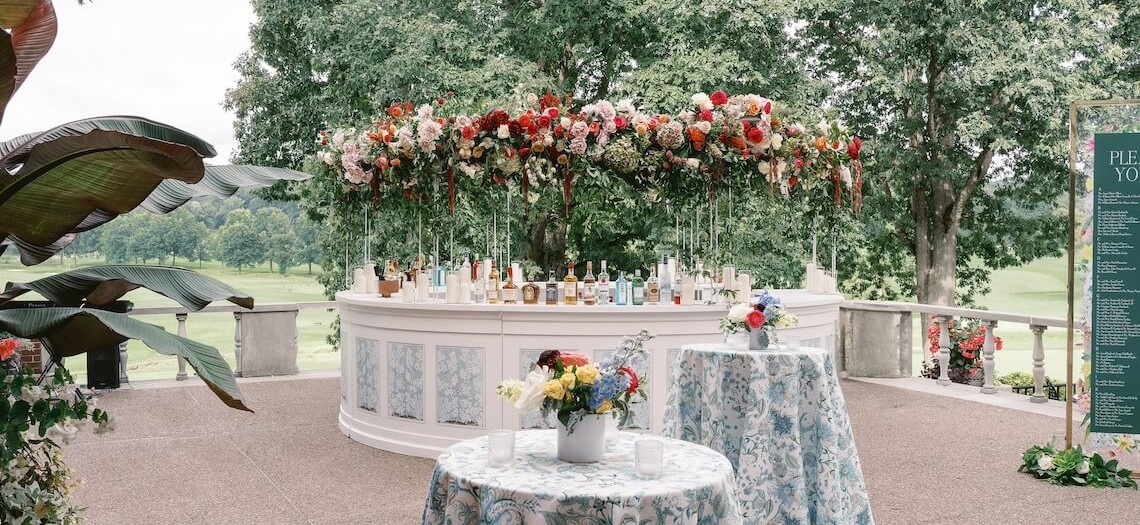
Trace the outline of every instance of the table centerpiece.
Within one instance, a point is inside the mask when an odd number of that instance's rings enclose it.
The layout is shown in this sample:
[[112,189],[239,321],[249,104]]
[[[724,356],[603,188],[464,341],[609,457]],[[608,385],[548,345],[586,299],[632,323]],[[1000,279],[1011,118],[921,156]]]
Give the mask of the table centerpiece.
[[591,363],[588,357],[577,353],[552,350],[544,351],[523,380],[504,380],[495,388],[498,395],[522,411],[540,411],[544,414],[556,413],[558,422],[557,456],[560,460],[572,462],[595,462],[601,459],[605,443],[605,417],[620,416],[623,421],[629,416],[629,405],[633,396],[647,397],[633,368],[637,360],[644,360],[646,353],[644,343],[655,336],[644,330],[636,335],[623,338],[613,355],[596,363]]
[[750,350],[764,350],[777,343],[775,328],[793,328],[798,321],[795,315],[785,309],[778,297],[764,289],[760,294],[746,302],[738,302],[731,306],[727,315],[720,319],[720,327],[726,337],[726,344],[740,348],[746,347]]

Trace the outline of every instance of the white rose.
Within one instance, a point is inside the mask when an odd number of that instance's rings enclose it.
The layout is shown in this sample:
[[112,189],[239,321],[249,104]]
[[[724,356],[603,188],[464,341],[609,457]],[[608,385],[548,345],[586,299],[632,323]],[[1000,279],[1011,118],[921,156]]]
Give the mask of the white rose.
[[829,135],[830,127],[826,121],[827,120],[821,119],[817,126],[817,130],[819,135],[825,136]]
[[771,137],[771,144],[772,148],[776,149],[780,148],[783,140],[781,134],[773,134]]
[[686,165],[690,168],[694,169],[698,169],[700,167],[700,163],[699,159],[693,158],[687,158],[686,161]]
[[1083,475],[1088,473],[1090,469],[1088,461],[1083,461],[1077,466],[1076,473]]
[[731,307],[726,317],[731,321],[739,323],[745,321],[749,313],[753,308],[749,305],[745,303],[737,303]]
[[551,379],[552,375],[545,367],[532,369],[526,377],[521,393],[514,404],[515,408],[524,411],[534,411],[540,409],[546,397],[544,391],[544,384]]
[[1053,457],[1046,454],[1039,457],[1037,462],[1039,470],[1048,470],[1053,468]]
[[501,139],[507,139],[510,137],[510,133],[508,125],[500,125],[497,130],[497,137]]
[[532,106],[538,103],[538,98],[536,94],[532,93],[528,93],[525,98],[528,105]]
[[701,109],[712,110],[714,106],[709,96],[703,92],[692,95],[692,99],[693,105]]
[[568,130],[571,127],[572,123],[571,119],[567,117],[561,117],[559,121],[559,125]]

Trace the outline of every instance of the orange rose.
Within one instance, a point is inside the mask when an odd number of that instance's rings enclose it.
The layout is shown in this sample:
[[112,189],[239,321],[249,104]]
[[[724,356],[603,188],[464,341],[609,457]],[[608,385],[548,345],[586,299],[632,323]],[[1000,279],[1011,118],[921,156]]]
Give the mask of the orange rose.
[[827,139],[822,136],[817,136],[814,144],[817,150],[821,152],[825,151],[827,148]]

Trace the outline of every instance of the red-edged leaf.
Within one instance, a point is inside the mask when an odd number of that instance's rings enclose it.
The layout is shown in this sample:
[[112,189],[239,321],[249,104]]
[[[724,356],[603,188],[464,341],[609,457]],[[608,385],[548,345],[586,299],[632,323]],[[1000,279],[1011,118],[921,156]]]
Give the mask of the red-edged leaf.
[[57,32],[57,20],[51,0],[42,0],[36,8],[21,22],[12,29],[11,38],[16,57],[16,70],[14,90],[18,90],[35,66],[47,53],[53,45]]

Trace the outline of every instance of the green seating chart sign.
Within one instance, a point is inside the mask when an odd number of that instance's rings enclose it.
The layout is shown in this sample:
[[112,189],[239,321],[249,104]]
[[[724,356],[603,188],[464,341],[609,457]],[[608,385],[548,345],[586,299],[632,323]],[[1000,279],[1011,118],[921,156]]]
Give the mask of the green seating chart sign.
[[1091,431],[1118,434],[1140,434],[1140,133],[1095,134],[1094,151],[1094,192],[1091,300],[1092,316]]

